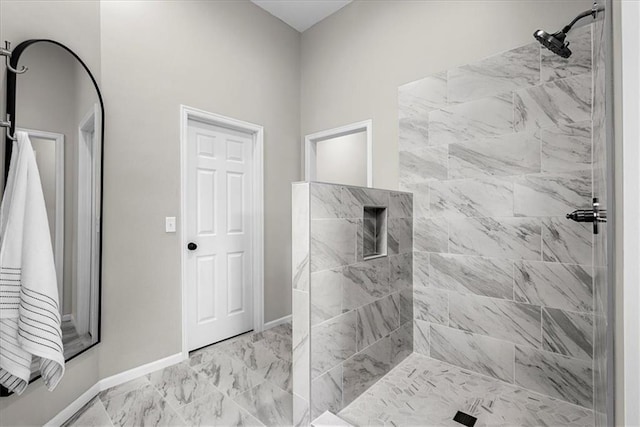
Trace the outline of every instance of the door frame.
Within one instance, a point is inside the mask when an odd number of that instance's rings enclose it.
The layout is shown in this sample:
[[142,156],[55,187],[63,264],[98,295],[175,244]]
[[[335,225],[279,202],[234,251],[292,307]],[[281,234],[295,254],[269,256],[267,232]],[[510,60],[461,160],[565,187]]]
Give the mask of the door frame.
[[255,211],[252,217],[252,231],[253,235],[251,239],[253,284],[253,323],[255,332],[261,332],[264,327],[264,178],[263,174],[264,166],[264,130],[263,126],[243,121],[180,104],[180,144],[181,166],[181,200],[179,237],[181,260],[182,312],[182,352],[184,357],[188,359],[187,298],[186,254],[185,248],[188,242],[188,237],[185,232],[186,228],[187,196],[187,170],[188,124],[189,120],[195,120],[215,126],[243,132],[251,135],[253,143],[252,170],[252,198]]
[[29,136],[53,142],[55,149],[55,160],[56,164],[55,173],[55,181],[56,195],[55,206],[56,212],[55,223],[55,241],[53,242],[54,252],[54,260],[58,285],[60,314],[63,315],[64,289],[63,276],[64,268],[64,224],[65,214],[64,209],[65,205],[64,201],[65,191],[64,178],[65,172],[64,135],[59,133],[23,128],[16,128],[16,131],[26,132]]
[[315,168],[316,158],[316,143],[328,139],[344,136],[364,131],[367,138],[367,158],[366,162],[367,172],[367,187],[373,188],[373,170],[372,147],[372,120],[368,119],[363,121],[349,124],[335,128],[322,131],[304,136],[304,158],[305,182],[316,181],[316,172]]

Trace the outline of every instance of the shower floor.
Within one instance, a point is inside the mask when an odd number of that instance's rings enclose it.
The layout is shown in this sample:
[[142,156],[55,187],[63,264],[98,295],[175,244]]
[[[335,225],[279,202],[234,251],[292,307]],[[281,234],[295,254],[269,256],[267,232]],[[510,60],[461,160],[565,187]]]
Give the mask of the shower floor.
[[458,410],[478,418],[475,426],[594,426],[594,416],[591,410],[548,397],[417,354],[413,353],[338,414],[344,420],[357,426],[463,426],[452,420]]

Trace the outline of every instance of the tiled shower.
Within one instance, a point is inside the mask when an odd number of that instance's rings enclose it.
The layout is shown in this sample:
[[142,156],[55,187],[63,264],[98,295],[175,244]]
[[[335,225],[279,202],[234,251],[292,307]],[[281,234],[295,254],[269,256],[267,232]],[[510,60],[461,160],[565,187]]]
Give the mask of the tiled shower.
[[[565,217],[571,210],[589,208],[595,196],[606,207],[606,158],[605,141],[603,26],[599,22],[571,32],[573,56],[563,60],[534,42],[470,64],[459,66],[401,86],[398,91],[399,125],[399,187],[405,193],[314,183],[293,184],[294,246],[294,392],[307,403],[312,420],[326,410],[338,413],[412,352],[521,388],[594,411],[597,425],[606,425],[606,327],[607,288],[606,225],[594,235],[591,224],[576,223]],[[375,230],[376,216],[367,214],[364,207],[388,207],[386,226],[388,254],[365,260],[367,229]]]

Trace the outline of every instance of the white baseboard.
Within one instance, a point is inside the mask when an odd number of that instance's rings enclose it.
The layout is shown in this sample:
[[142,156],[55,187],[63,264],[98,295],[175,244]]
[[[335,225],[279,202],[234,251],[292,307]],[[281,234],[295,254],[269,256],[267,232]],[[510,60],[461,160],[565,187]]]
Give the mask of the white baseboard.
[[282,317],[278,319],[273,320],[264,324],[264,330],[266,330],[282,324],[284,323],[291,322],[292,318],[292,315],[288,315]]
[[69,405],[61,411],[44,426],[56,427],[61,425],[70,418],[100,392],[153,372],[181,362],[186,359],[182,353],[178,353],[123,372],[100,380]]

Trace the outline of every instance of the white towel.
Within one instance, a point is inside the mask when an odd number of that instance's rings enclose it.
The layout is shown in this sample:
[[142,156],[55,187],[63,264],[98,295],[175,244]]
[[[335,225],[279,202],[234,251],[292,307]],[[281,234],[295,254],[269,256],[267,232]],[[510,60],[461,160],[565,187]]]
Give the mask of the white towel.
[[23,132],[17,132],[17,140],[14,144],[6,190],[0,208],[0,383],[10,391],[21,394],[29,384],[31,361],[34,356],[40,357],[40,369],[43,380],[49,390],[54,390],[64,373],[64,360],[56,274],[45,203],[34,153],[28,135]]

